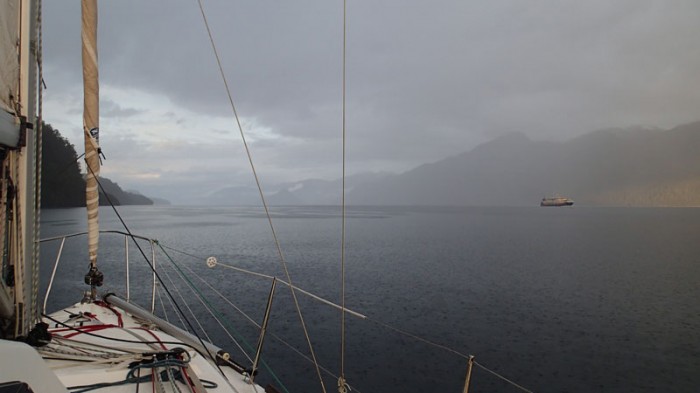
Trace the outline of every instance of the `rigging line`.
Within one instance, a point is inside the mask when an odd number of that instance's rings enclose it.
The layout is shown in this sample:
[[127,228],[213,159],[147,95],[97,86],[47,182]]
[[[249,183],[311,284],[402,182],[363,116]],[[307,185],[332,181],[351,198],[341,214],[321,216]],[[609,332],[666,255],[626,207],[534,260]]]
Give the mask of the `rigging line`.
[[[225,297],[222,293],[215,288],[195,272],[185,265],[182,266],[191,274],[196,277],[201,281],[215,293],[225,302],[241,314],[255,326],[258,328],[262,327],[242,310]],[[318,301],[336,308],[340,309],[340,306],[312,293],[306,291],[298,287],[295,287],[296,290]],[[346,308],[345,312],[364,320],[366,316],[362,314]],[[289,284],[282,280],[278,280],[277,282],[284,285],[289,286]],[[337,378],[334,374],[333,376]]]
[[[178,264],[162,249],[161,249],[171,263],[174,267],[177,274],[188,286],[204,307],[234,343],[246,358],[252,364],[253,360],[235,338],[231,334],[221,321],[226,319],[207,299],[205,295],[188,279]],[[254,349],[237,330],[233,328],[232,324],[228,321],[225,322],[229,327],[252,352]]]
[[206,285],[210,289],[220,297],[223,301],[227,303],[233,308],[245,317],[250,322],[259,329],[261,328],[260,324],[253,319],[246,313],[234,304],[228,299],[219,291],[198,274],[185,265],[182,266],[191,274],[196,277]]
[[[221,266],[229,269],[244,273],[255,276],[271,280],[275,278],[274,276],[256,272],[249,270],[233,266],[234,265],[228,265],[217,261],[217,266]],[[195,259],[207,259],[204,257],[185,252],[171,247],[166,245],[158,244],[163,248],[188,256]]]
[[[396,333],[416,340],[451,353],[468,360],[470,356],[446,346],[434,342],[411,333],[392,326],[388,324],[359,313],[346,309],[346,312],[359,317],[370,321]],[[259,324],[232,303],[204,279],[185,265],[186,269],[206,285],[259,329]],[[518,384],[474,361],[476,365],[488,372],[526,392],[533,392]],[[274,333],[269,333],[272,337],[308,361],[312,362],[314,360],[305,355]],[[218,265],[232,269],[241,272],[272,279],[274,277],[224,264],[219,262]],[[179,250],[157,243],[162,249],[166,248],[171,250],[193,258],[202,259],[202,257]],[[337,307],[323,298],[318,297],[295,286],[296,290]],[[325,373],[335,378],[339,378],[321,365],[320,367]],[[279,283],[289,286],[290,284],[280,279]],[[352,388],[356,391],[358,389]]]
[[63,174],[63,173],[74,165],[76,165],[77,166],[80,159],[84,157],[85,153],[80,154],[75,160],[72,160],[65,165],[64,165],[62,170],[57,173],[56,176],[57,177]]
[[236,271],[259,277],[271,280],[275,278],[274,276],[269,275],[248,270],[225,264],[219,262],[220,263],[216,263],[222,267]]
[[[367,318],[366,316],[360,313],[347,308],[332,302],[324,298],[314,294],[301,288],[297,286],[294,286],[294,290],[299,292],[321,302],[355,316],[361,319]],[[225,264],[217,261],[217,266],[221,266],[225,268],[259,277],[265,278],[271,280],[275,278],[274,276],[267,275],[255,272]],[[292,285],[284,280],[278,278],[278,283],[289,287]]]
[[[216,266],[220,266],[229,269],[246,274],[271,280],[277,277],[265,274],[264,274],[226,264],[218,261]],[[294,289],[299,292],[321,302],[336,308],[343,310],[342,306],[321,297],[294,285]],[[165,248],[191,257],[197,259],[203,259],[203,257],[190,254],[186,252],[175,249],[171,247],[159,244],[160,248]],[[345,307],[343,312],[351,314],[361,319],[367,318],[364,314],[352,310]],[[211,288],[213,288],[205,280],[198,276],[192,270],[185,266],[188,271],[196,276]],[[278,278],[278,282],[281,284],[289,287],[291,285],[282,279]],[[223,295],[219,295],[224,299]]]
[[169,318],[166,310],[165,305],[163,301],[161,291],[159,287],[158,289],[157,287],[156,292],[163,314],[164,318],[166,321],[166,322],[170,324]]
[[[219,312],[211,304],[206,301],[204,296],[192,282],[185,275],[178,264],[176,263],[159,243],[157,243],[166,257],[176,269],[181,278],[186,282],[192,291],[198,293],[200,300],[206,302],[205,308],[209,308],[213,311]],[[261,359],[263,365],[285,392],[290,393],[286,387],[265,361]],[[229,326],[240,338],[243,343],[252,351],[254,351],[253,347],[247,341],[244,337],[237,332],[225,318],[223,315],[219,314],[219,317],[226,322]],[[231,337],[227,329],[225,327],[224,330],[243,353],[252,363],[252,360],[241,347],[237,341]],[[206,283],[206,281],[204,280],[189,269],[187,269],[191,272],[198,278]],[[224,300],[229,301],[221,295],[220,295]],[[215,316],[214,318],[219,322]]]
[[[170,283],[174,288],[180,299],[190,314],[193,318],[200,329],[209,342],[213,342],[201,324],[199,320],[194,313],[178,288],[178,287],[174,282],[167,271],[167,269],[163,269],[164,274],[165,273],[166,277]],[[180,320],[182,324],[183,328],[186,328],[184,321]]]
[[[226,268],[246,274],[271,280],[277,277],[240,268],[220,262],[217,262],[216,266],[220,266]],[[342,306],[339,305],[328,300],[303,289],[297,286],[294,286],[294,290],[299,292],[321,302],[338,309],[343,310]],[[203,259],[203,257],[191,254],[160,244],[161,248],[165,248],[191,257],[197,259]],[[366,319],[365,315],[347,308],[347,306],[343,311],[362,319]],[[203,279],[195,274],[192,270],[185,266],[188,271],[196,276],[216,292],[216,290]],[[288,287],[291,285],[282,279],[277,278],[279,283]],[[225,301],[225,297],[219,293],[219,294]],[[231,304],[234,308],[238,308]]]
[[[439,344],[411,333],[392,326],[388,324],[364,315],[345,309],[345,311],[362,319],[366,319],[396,333],[413,339],[434,347],[451,353],[468,360],[470,356],[441,344]],[[261,326],[231,302],[203,278],[197,274],[188,267],[183,267],[205,284],[223,300],[240,313],[251,323],[259,328]],[[225,267],[233,270],[266,278],[272,279],[274,277],[231,266],[220,262],[216,265]],[[280,337],[271,333],[274,338],[307,360],[313,362],[312,360],[292,346]],[[477,365],[492,373],[502,379],[517,386],[527,392],[531,392],[530,391],[500,375],[480,364]],[[301,288],[295,287],[295,289],[314,298],[337,307],[339,307],[331,303],[324,299],[305,291]],[[166,248],[194,258],[201,259],[202,257],[191,254],[166,246],[158,244],[163,248]],[[337,379],[338,377],[323,367],[320,367],[325,373]],[[280,283],[289,286],[287,282],[280,280]]]
[[[190,311],[190,315],[194,316],[188,306],[181,294],[180,294],[179,290],[165,269],[161,270],[163,271],[170,284],[175,288],[175,291],[183,302],[188,310]],[[167,317],[167,313],[162,297],[160,288],[157,289],[158,297],[160,301],[164,316],[167,322],[170,323]],[[183,320],[181,316],[176,312],[175,314],[178,318],[180,322],[182,329],[189,332],[186,325]],[[168,298],[169,305],[172,310],[176,309],[175,308],[171,300]],[[205,334],[206,339],[211,342],[211,339]],[[199,323],[196,319],[194,320]]]
[[188,256],[194,259],[197,259],[206,260],[206,257],[202,257],[202,256],[189,253],[185,251],[184,251],[162,244],[159,243],[159,246],[162,248],[168,249],[177,253]]
[[516,387],[525,392],[531,393],[535,393],[534,392],[516,383],[511,380],[492,370],[482,365],[476,361],[474,359],[473,363],[477,366],[484,370]]
[[[253,348],[248,344],[240,333],[231,327],[233,325],[229,322],[227,320],[225,324],[220,320],[225,318],[222,314],[216,315],[214,306],[209,302],[205,300],[204,294],[197,290],[194,290],[194,284],[188,283],[191,291],[204,307],[204,308],[209,314],[241,352],[246,359],[252,364],[253,360],[236,338],[234,338],[225,325],[227,325],[233,330],[235,334],[239,336],[240,340],[244,342],[250,351]],[[182,280],[186,282],[188,281],[184,276],[181,270],[178,274]],[[174,261],[170,261],[174,266]]]
[[[225,297],[225,296],[202,277],[185,265],[183,266],[186,270],[201,281],[224,301],[237,311],[253,325],[258,328],[262,327],[255,320]],[[313,365],[313,359],[304,354],[296,348],[275,333],[268,332],[268,334],[294,352]],[[319,365],[321,370],[331,377],[338,379],[338,376],[333,373],[329,370],[321,365]],[[319,298],[314,295],[307,293],[308,294],[321,300],[327,303],[331,303],[324,299]],[[359,390],[351,386],[352,390],[356,392],[361,393]],[[281,280],[277,282],[287,285],[289,284]],[[307,292],[297,288],[299,290],[303,293]],[[348,312],[353,313],[351,310],[345,310]],[[267,368],[267,366],[263,359],[263,363]],[[357,313],[358,317],[362,314]],[[338,307],[338,306],[333,304],[333,306]]]
[[163,287],[168,297],[170,297],[179,313],[184,319],[187,324],[206,352],[207,356],[211,360],[225,380],[230,383],[227,377],[219,365],[215,356],[211,354],[211,353],[200,336],[194,329],[194,328],[189,320],[181,309],[168,288],[164,283],[160,275],[155,269],[154,265],[148,258],[140,245],[116,208],[101,182],[90,167],[86,161],[86,166],[95,178],[97,184],[113,210],[121,223],[129,235],[149,267]]
[[434,342],[411,333],[397,328],[383,322],[377,320],[370,317],[366,317],[366,320],[373,322],[385,328],[401,335],[403,335],[437,348],[441,349],[454,354],[465,359],[469,359],[470,355],[466,355],[463,353],[451,348],[444,345],[440,344]]
[[[320,302],[343,311],[345,313],[350,314],[361,319],[365,319],[367,317],[360,313],[347,308],[343,310],[340,306],[325,299],[312,293],[295,286],[294,289]],[[290,287],[290,284],[282,280],[278,280],[279,283]]]
[[345,279],[345,252],[346,230],[346,48],[347,26],[346,22],[347,10],[347,0],[343,0],[343,35],[342,58],[342,190],[341,247],[341,326],[340,375],[338,382],[339,391],[345,391],[345,351],[346,343],[345,338],[346,334]]
[[[291,276],[288,269],[272,220],[266,200],[252,159],[252,155],[247,143],[241,122],[233,100],[233,99],[213,37],[201,0],[197,0],[210,41],[213,51],[215,55],[220,74],[226,90],[230,105],[234,115],[246,152],[247,157],[253,173],[258,190],[268,221],[280,260],[288,282],[292,284]],[[317,375],[323,392],[326,393],[325,387],[307,327],[293,286],[289,286],[296,309],[309,349],[311,356],[314,360]]]
[[[43,69],[43,54],[42,1],[38,0],[36,4],[37,9],[36,22],[37,44],[36,55],[38,83],[38,91],[36,95],[37,103],[37,122],[35,138],[35,180],[33,186],[34,198],[35,198],[33,230],[35,240],[40,238],[41,204],[42,153],[43,145],[42,133],[43,111]],[[32,284],[34,288],[38,288],[39,282],[40,244],[35,241],[33,245],[32,278]],[[40,321],[40,311],[37,305],[38,291],[34,290],[31,296],[31,317],[33,323]]]

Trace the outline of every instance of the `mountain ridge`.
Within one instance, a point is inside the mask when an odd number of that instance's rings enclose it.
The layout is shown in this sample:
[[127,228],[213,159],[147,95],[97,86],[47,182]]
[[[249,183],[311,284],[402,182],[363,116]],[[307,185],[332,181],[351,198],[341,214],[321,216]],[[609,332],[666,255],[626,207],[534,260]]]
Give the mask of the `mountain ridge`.
[[[560,195],[573,198],[577,205],[606,206],[700,206],[700,130],[700,121],[677,126],[667,130],[644,127],[615,128],[598,130],[559,142],[533,140],[523,133],[508,133],[479,145],[468,151],[430,163],[421,164],[403,173],[364,178],[360,176],[347,193],[347,203],[351,205],[526,206],[536,206],[542,197]],[[333,198],[307,200],[304,195],[288,185],[277,187],[273,204],[338,204],[340,192],[338,180],[332,181],[305,180],[296,184],[323,184],[336,190],[317,191],[317,195],[325,194]]]

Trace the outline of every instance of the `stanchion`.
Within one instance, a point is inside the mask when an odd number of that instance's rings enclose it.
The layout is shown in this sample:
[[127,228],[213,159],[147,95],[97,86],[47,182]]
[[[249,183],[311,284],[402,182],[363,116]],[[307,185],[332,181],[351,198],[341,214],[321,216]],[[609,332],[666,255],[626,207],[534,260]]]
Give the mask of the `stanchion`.
[[469,355],[468,364],[465,383],[463,391],[463,393],[468,393],[469,391],[471,376],[474,360],[474,356]]

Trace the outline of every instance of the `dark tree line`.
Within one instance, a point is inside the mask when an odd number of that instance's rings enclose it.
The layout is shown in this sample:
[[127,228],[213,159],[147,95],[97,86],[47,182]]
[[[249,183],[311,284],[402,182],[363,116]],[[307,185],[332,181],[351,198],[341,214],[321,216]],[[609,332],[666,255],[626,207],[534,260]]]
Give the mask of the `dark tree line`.
[[[73,145],[49,124],[43,122],[42,131],[42,180],[41,188],[42,208],[56,208],[85,207],[85,183],[84,176],[81,172],[78,155]],[[154,204],[151,200],[142,195],[124,191],[115,183],[106,178],[101,178],[100,183],[109,195],[109,199],[116,205],[147,205]],[[107,199],[100,191],[100,205],[107,204]]]
[[85,181],[79,167],[78,156],[73,145],[49,124],[43,122],[42,129],[42,182],[41,195],[43,208],[76,207],[85,206]]

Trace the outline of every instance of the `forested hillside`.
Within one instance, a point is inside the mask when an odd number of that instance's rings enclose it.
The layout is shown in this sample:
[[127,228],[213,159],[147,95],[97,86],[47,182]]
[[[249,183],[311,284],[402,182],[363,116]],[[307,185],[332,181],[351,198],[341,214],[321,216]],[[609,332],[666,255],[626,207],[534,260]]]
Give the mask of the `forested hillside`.
[[85,206],[85,183],[78,164],[78,157],[74,148],[67,139],[61,136],[59,132],[49,124],[44,123],[42,127],[42,186],[41,190],[42,208],[76,207]]
[[[42,183],[41,187],[42,208],[60,208],[85,206],[85,181],[80,169],[78,156],[73,145],[49,124],[43,122],[42,133]],[[116,205],[150,205],[154,203],[145,196],[135,193],[123,191],[118,184],[106,178],[100,178],[101,184],[108,194],[112,202]],[[107,204],[107,200],[101,195],[100,204]]]

